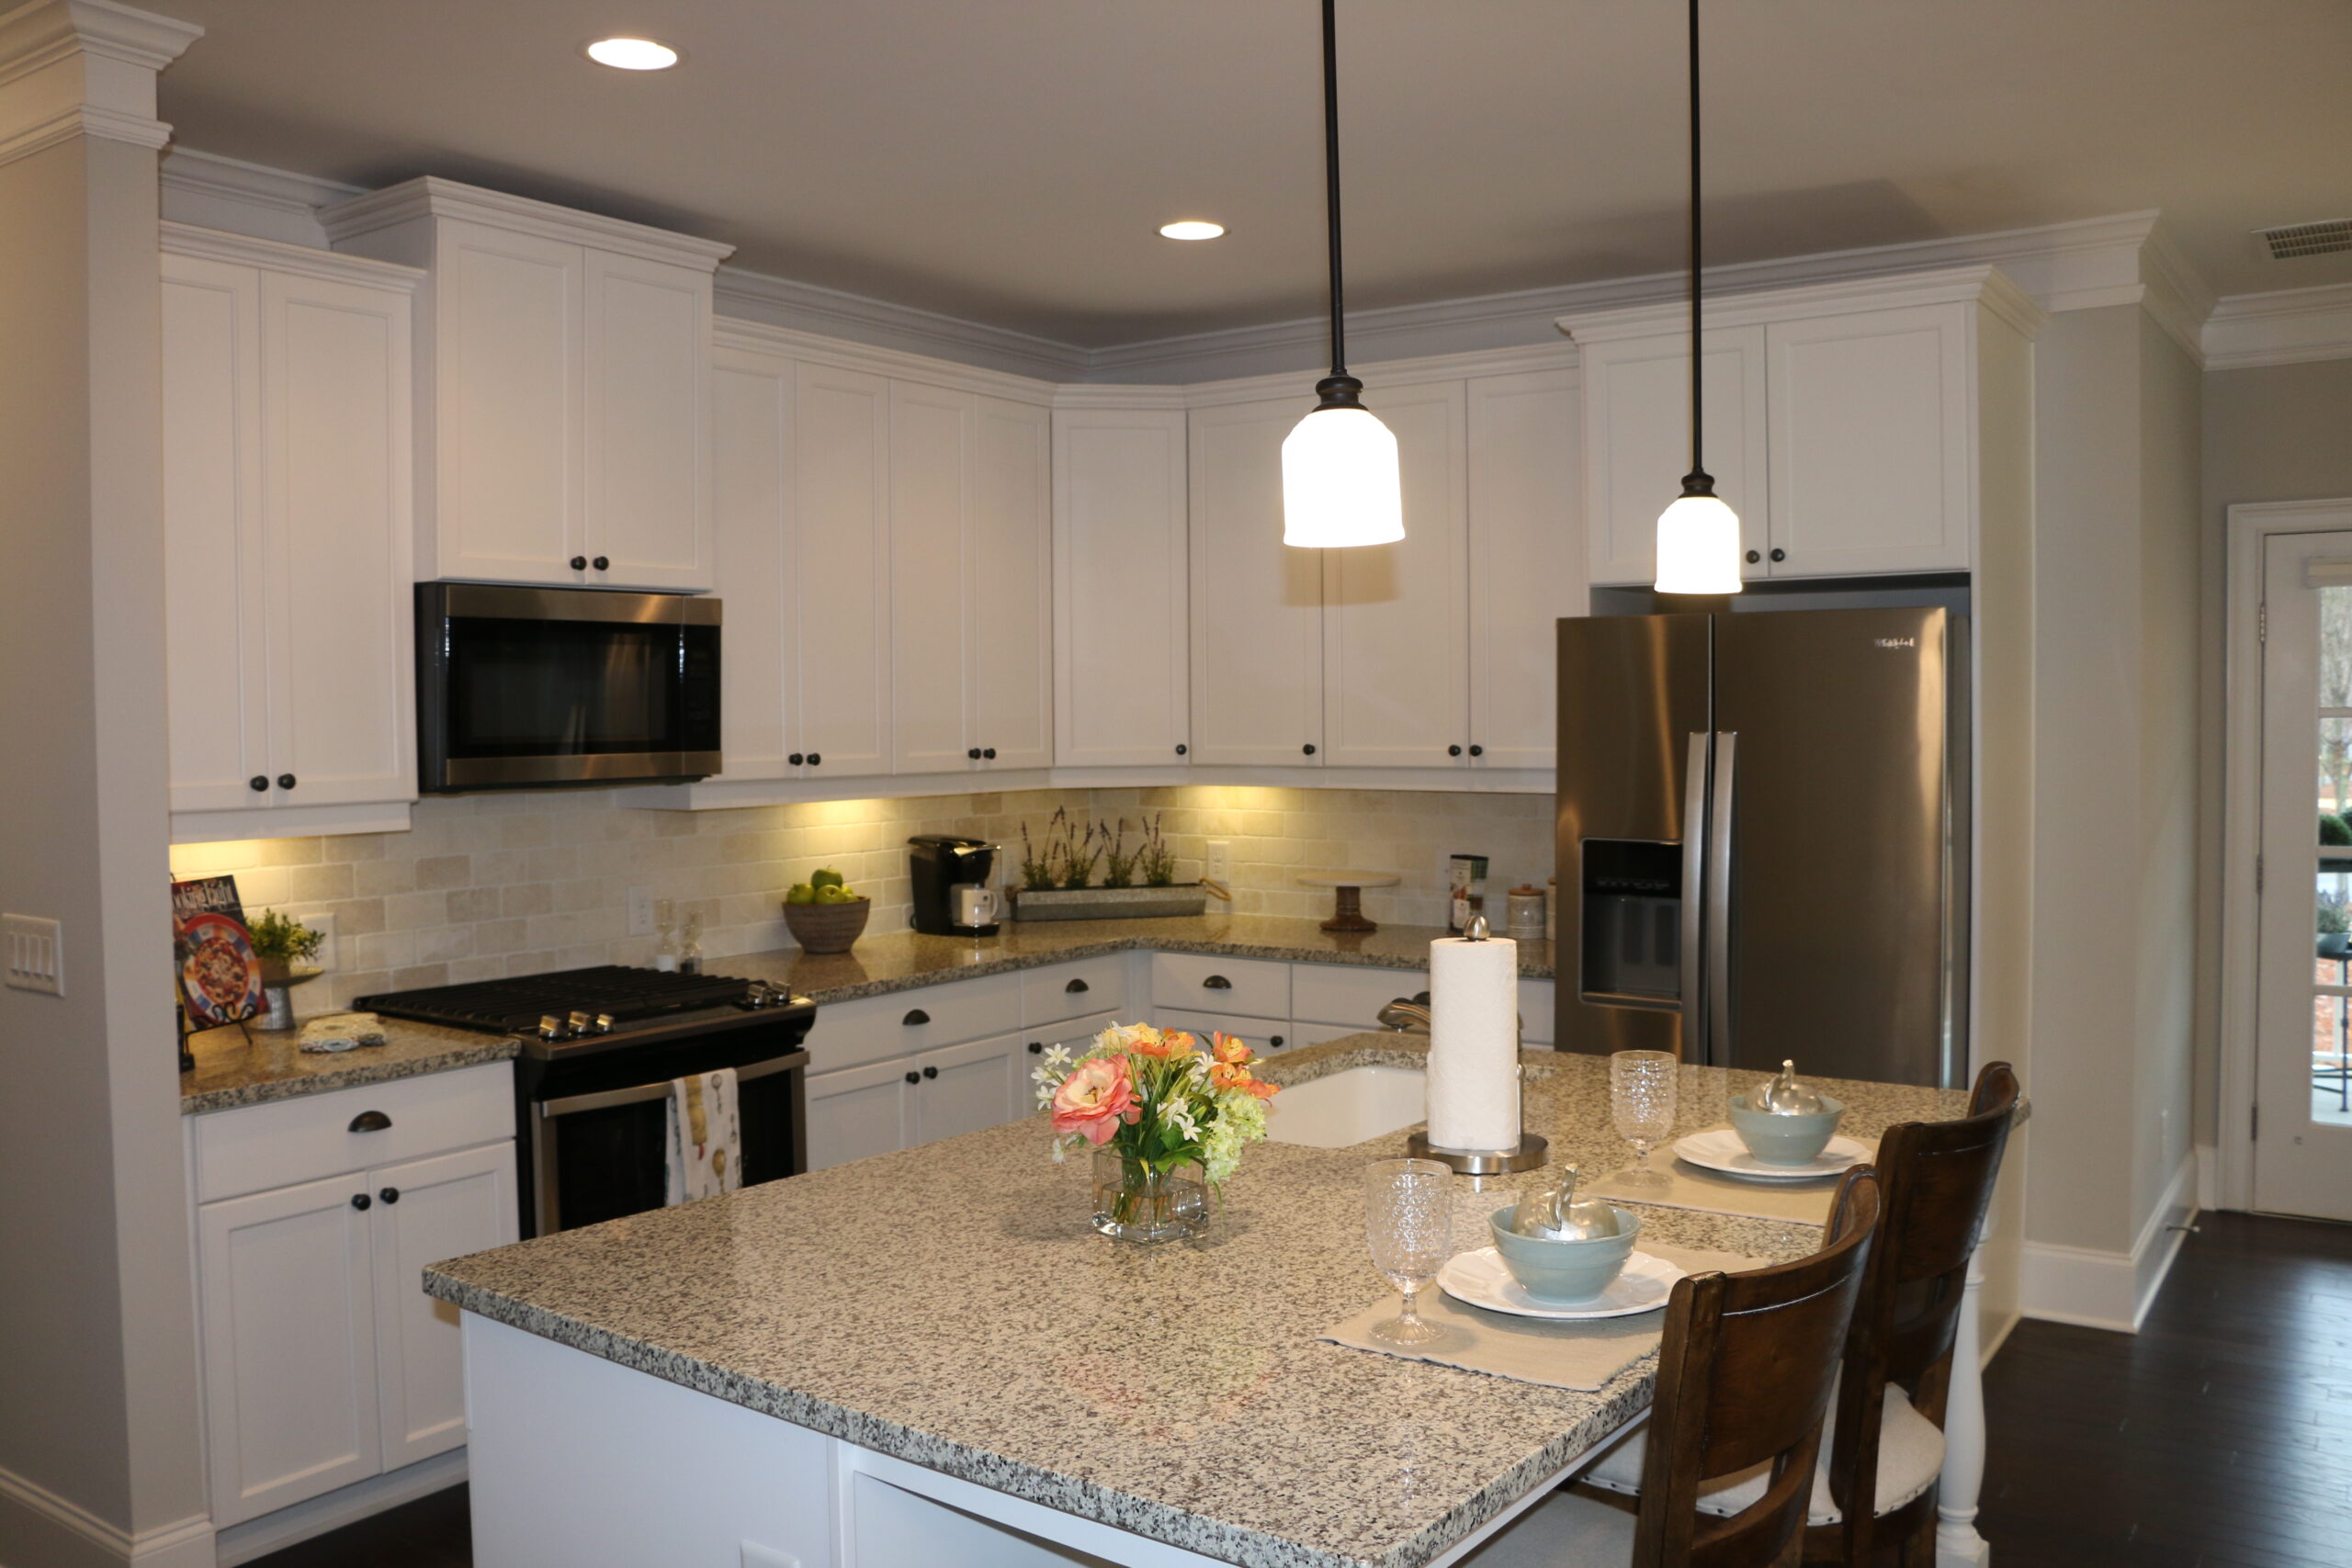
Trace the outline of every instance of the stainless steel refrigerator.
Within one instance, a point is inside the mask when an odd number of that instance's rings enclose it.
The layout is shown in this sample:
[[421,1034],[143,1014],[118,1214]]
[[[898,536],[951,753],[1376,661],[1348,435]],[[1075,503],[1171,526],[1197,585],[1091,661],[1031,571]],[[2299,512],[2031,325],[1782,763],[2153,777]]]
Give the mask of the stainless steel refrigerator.
[[1969,749],[1966,619],[1940,607],[1766,611],[1561,619],[1558,626],[1557,1042],[1564,1050],[1667,1049],[1690,1061],[1760,1071],[1792,1057],[1805,1074],[1948,1086],[1962,1082],[1967,1059]]

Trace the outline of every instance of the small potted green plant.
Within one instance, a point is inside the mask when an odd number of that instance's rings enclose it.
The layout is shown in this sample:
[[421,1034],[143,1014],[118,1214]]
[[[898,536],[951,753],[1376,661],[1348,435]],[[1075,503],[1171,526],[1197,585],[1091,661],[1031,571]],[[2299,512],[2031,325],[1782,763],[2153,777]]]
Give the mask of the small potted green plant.
[[[1042,852],[1023,824],[1020,886],[1011,897],[1014,919],[1028,921],[1197,916],[1204,912],[1207,893],[1200,883],[1176,884],[1177,858],[1163,836],[1158,817],[1144,819],[1139,842],[1129,839],[1129,826],[1123,818],[1114,826],[1094,823],[1082,828],[1058,808],[1045,829]],[[1100,886],[1091,885],[1098,866],[1103,874]]]
[[804,952],[811,953],[837,953],[848,952],[865,928],[871,910],[871,899],[848,886],[842,873],[830,867],[814,870],[807,882],[793,885],[784,897],[783,912],[789,931]]
[[253,946],[260,965],[265,1008],[262,1027],[272,1029],[292,1028],[295,1021],[289,994],[291,987],[317,978],[324,970],[315,963],[325,934],[276,910],[264,910],[249,926]]

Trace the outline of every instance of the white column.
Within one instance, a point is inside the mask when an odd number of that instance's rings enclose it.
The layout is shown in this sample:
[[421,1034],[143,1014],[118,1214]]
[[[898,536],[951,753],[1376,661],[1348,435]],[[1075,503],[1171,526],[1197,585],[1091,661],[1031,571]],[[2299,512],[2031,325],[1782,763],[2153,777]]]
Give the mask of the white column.
[[1979,1315],[1984,1280],[1980,1245],[1978,1253],[1971,1256],[1956,1331],[1945,1419],[1946,1455],[1939,1492],[1936,1568],[1984,1568],[1989,1562],[1989,1547],[1974,1528],[1986,1454],[1986,1432],[1982,1380]]

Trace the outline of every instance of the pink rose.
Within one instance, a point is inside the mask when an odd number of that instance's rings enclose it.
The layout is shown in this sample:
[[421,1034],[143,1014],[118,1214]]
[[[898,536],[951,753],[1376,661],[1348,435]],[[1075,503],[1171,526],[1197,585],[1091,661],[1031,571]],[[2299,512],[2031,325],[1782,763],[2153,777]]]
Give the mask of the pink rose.
[[1134,1087],[1125,1057],[1104,1057],[1083,1062],[1071,1072],[1053,1096],[1051,1123],[1057,1134],[1082,1134],[1089,1143],[1098,1146],[1110,1140],[1121,1122],[1132,1123],[1139,1120],[1142,1111],[1135,1100]]

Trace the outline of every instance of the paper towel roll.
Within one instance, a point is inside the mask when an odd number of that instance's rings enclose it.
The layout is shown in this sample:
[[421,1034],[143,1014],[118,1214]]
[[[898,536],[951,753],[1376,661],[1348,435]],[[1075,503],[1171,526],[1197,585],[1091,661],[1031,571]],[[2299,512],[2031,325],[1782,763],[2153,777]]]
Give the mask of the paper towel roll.
[[1430,943],[1431,1038],[1427,1076],[1428,1136],[1432,1145],[1448,1150],[1486,1152],[1517,1148],[1521,1135],[1517,1028],[1518,961],[1515,942],[1496,938],[1477,942],[1448,938]]

